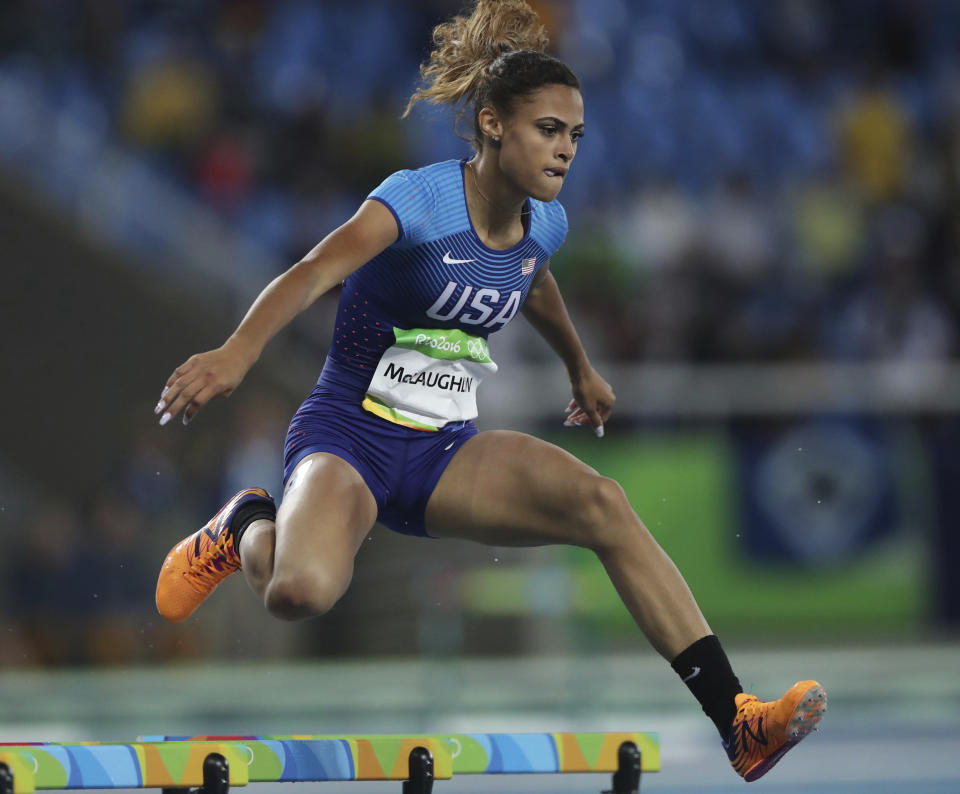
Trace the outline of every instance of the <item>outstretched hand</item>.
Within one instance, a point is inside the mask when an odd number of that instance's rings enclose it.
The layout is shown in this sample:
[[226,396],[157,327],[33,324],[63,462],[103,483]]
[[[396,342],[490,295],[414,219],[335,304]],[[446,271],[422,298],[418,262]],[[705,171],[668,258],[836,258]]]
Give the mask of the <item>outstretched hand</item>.
[[154,412],[162,415],[159,422],[162,427],[183,409],[183,424],[187,424],[210,399],[220,396],[229,396],[241,382],[251,365],[240,355],[225,345],[214,350],[194,355],[174,370],[166,383]]
[[604,434],[604,424],[612,411],[616,398],[610,385],[591,367],[584,375],[572,381],[573,398],[568,405],[564,426],[592,425],[598,438],[602,438]]

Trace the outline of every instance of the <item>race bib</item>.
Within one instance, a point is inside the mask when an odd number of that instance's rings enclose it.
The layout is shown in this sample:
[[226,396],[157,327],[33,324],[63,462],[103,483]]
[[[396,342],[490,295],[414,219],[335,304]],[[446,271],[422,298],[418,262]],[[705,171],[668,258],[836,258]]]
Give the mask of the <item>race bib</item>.
[[362,404],[363,408],[391,422],[426,431],[435,431],[450,422],[471,420],[477,416],[476,395],[480,380],[498,370],[490,356],[486,340],[457,330],[404,329],[394,328],[396,342],[381,357]]

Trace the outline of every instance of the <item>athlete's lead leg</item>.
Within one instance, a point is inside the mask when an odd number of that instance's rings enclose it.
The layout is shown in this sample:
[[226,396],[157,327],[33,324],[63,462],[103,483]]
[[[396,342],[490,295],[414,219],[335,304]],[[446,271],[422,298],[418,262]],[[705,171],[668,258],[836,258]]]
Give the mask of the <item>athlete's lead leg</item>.
[[826,708],[826,693],[815,680],[798,681],[780,700],[765,702],[743,693],[717,638],[713,636],[682,576],[633,511],[620,487],[557,447],[525,435],[501,431],[482,433],[467,442],[456,454],[439,481],[426,509],[426,528],[433,536],[466,538],[493,545],[531,545],[562,543],[591,548],[598,556],[638,625],[688,686],[719,731],[733,768],[748,781],[761,777],[818,724]]
[[432,536],[465,538],[493,545],[524,545],[567,544],[588,548],[596,553],[630,613],[658,652],[670,661],[696,641],[712,633],[681,574],[633,511],[621,487],[554,445],[523,434],[506,431],[492,431],[479,434],[460,448],[437,484],[426,510],[426,529]]

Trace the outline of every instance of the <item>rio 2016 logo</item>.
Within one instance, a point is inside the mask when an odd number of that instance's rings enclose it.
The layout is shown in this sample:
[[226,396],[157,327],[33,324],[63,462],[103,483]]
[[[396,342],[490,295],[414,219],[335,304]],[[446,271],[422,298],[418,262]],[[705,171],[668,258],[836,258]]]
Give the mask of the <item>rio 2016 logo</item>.
[[[428,347],[432,349],[459,354],[463,351],[462,341],[458,339],[448,340],[446,336],[433,336],[423,333],[418,333],[414,339],[414,344],[418,347]],[[465,341],[467,355],[477,361],[486,361],[490,359],[483,340],[469,337]]]

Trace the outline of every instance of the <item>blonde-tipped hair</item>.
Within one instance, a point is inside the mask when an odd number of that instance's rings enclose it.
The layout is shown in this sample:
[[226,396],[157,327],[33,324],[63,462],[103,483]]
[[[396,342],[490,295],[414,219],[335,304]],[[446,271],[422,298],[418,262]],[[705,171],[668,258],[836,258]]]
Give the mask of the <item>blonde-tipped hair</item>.
[[434,48],[428,61],[420,66],[420,71],[424,86],[416,90],[410,98],[403,115],[407,116],[417,102],[423,100],[438,104],[474,103],[484,95],[484,84],[489,69],[500,56],[513,51],[524,50],[544,53],[549,43],[547,33],[534,9],[524,0],[477,0],[469,16],[458,16],[435,27],[432,34]]

